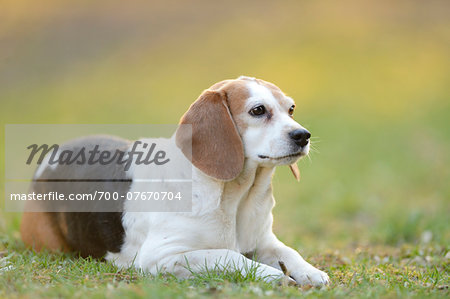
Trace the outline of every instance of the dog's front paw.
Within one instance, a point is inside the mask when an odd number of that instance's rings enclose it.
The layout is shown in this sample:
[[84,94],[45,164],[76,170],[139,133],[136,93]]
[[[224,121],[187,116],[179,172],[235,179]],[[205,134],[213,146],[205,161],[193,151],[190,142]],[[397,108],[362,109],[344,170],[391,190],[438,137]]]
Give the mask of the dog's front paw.
[[295,271],[296,272],[291,273],[291,275],[295,280],[298,284],[302,286],[309,285],[316,287],[319,287],[324,286],[330,284],[330,280],[328,275],[326,273],[311,266],[308,266],[307,268]]

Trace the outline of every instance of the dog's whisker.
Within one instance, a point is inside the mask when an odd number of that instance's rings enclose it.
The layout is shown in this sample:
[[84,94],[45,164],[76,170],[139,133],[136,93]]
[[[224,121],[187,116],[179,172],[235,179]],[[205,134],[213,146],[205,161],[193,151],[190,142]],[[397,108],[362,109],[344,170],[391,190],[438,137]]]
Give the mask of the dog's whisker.
[[311,152],[315,152],[320,153],[320,151],[315,147],[313,146],[315,145],[310,144],[310,150]]

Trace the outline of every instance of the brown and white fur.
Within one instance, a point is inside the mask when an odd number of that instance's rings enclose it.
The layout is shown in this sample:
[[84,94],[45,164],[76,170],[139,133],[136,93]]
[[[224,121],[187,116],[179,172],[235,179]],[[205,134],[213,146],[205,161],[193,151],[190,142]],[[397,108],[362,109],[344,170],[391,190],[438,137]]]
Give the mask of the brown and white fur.
[[[202,93],[181,119],[180,124],[192,124],[192,194],[192,213],[158,213],[127,212],[127,202],[123,213],[116,219],[121,219],[118,236],[120,247],[113,250],[104,244],[104,258],[122,267],[134,266],[154,274],[164,270],[182,278],[190,277],[193,272],[201,272],[207,268],[224,269],[230,265],[244,274],[251,265],[257,266],[257,274],[267,282],[285,277],[280,265],[284,263],[291,278],[300,285],[322,286],[329,283],[328,275],[312,266],[302,258],[298,252],[279,241],[272,231],[274,199],[271,182],[275,167],[279,165],[289,165],[296,171],[296,161],[309,152],[309,133],[292,118],[294,101],[273,84],[249,76],[217,83]],[[25,213],[21,229],[24,242],[38,249],[45,248],[69,251],[93,245],[80,239],[74,243],[66,238],[74,223],[47,213]],[[145,184],[133,182],[133,177],[145,177],[146,170],[144,165],[136,165],[124,175],[131,180],[129,192],[146,190]],[[184,151],[187,142],[182,134],[178,134],[167,140],[175,150]],[[255,261],[245,256],[257,257]]]

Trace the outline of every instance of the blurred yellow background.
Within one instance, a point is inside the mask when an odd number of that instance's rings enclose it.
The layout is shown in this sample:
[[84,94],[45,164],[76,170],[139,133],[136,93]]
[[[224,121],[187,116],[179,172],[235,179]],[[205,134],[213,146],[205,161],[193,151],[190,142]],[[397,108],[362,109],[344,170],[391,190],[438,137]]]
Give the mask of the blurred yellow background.
[[[297,104],[296,119],[313,133],[315,151],[299,164],[303,180],[298,184],[291,178],[287,167],[279,168],[274,180],[276,202],[275,229],[283,240],[312,247],[335,247],[375,242],[394,245],[404,242],[417,242],[425,231],[431,231],[434,241],[445,245],[449,242],[450,183],[449,159],[450,149],[450,2],[446,1],[170,1],[98,1],[40,1],[1,1],[0,6],[0,118],[2,123],[175,123],[202,91],[218,81],[243,75],[258,77],[274,83],[295,99]],[[0,231],[17,237],[19,215],[0,212]]]

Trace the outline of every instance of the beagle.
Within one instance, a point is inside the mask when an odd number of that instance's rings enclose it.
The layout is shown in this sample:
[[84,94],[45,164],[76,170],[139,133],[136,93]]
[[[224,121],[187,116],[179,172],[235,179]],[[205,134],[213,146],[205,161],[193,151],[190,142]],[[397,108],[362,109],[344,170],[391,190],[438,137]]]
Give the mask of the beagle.
[[[299,158],[308,154],[310,133],[293,119],[294,101],[273,84],[259,79],[242,76],[236,79],[222,81],[205,90],[182,117],[179,123],[192,125],[192,139],[178,132],[165,141],[172,149],[182,152],[191,165],[192,185],[192,212],[138,212],[126,201],[121,212],[52,213],[36,212],[25,212],[21,223],[21,233],[24,243],[38,250],[45,249],[77,252],[82,255],[103,258],[121,267],[133,266],[153,274],[163,271],[171,273],[180,278],[188,278],[194,272],[231,267],[245,275],[249,268],[256,267],[257,276],[266,281],[280,280],[288,273],[290,282],[302,285],[322,286],[329,283],[328,275],[314,267],[303,259],[298,252],[279,241],[272,231],[272,209],[275,205],[271,183],[275,167],[289,164],[295,176],[299,175],[296,163]],[[135,165],[126,171],[121,165],[110,165],[106,172],[121,184],[96,183],[96,188],[122,193],[146,190],[152,187],[136,180],[148,176],[146,165]],[[130,140],[101,136],[80,139],[66,146],[71,147],[101,145],[105,150],[125,149],[130,147]],[[42,163],[35,175],[35,179],[64,176],[69,170],[57,165],[50,165]],[[102,175],[98,171],[77,169],[77,174],[85,177]],[[46,192],[44,183],[39,188],[31,186],[33,191]],[[72,188],[68,185],[60,188]]]

